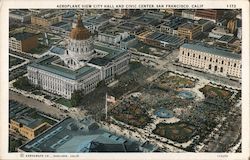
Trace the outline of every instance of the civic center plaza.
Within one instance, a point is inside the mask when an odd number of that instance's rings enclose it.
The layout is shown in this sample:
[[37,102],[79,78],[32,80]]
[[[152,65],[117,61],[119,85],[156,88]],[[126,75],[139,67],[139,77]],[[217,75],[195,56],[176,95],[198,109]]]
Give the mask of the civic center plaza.
[[65,49],[57,47],[52,47],[50,50],[50,54],[41,58],[27,67],[28,71],[28,78],[33,85],[39,86],[43,89],[48,91],[62,96],[66,98],[70,98],[74,90],[83,90],[85,94],[89,93],[95,89],[98,83],[103,80],[108,81],[112,81],[116,75],[120,75],[121,74],[129,69],[128,65],[130,60],[130,54],[125,50],[120,49],[111,47],[101,44],[95,44],[92,36],[90,32],[85,28],[83,24],[80,15],[75,28],[73,28],[70,34],[68,47]]

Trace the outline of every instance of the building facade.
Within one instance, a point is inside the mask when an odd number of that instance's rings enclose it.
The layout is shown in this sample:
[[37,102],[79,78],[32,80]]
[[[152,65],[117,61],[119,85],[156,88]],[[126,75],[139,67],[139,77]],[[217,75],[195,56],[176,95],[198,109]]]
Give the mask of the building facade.
[[98,41],[106,43],[113,45],[119,45],[122,40],[130,36],[129,35],[127,32],[120,33],[122,32],[117,31],[113,30],[115,31],[106,32],[108,31],[104,32],[99,32],[98,37]]
[[187,38],[188,40],[192,40],[198,36],[199,36],[200,32],[201,34],[202,27],[199,25],[194,24],[190,23],[186,23],[178,27],[178,36]]
[[41,13],[43,14],[39,14],[31,16],[31,24],[35,25],[39,25],[44,27],[48,27],[61,21],[62,21],[62,15],[57,15],[50,13],[45,13],[47,14]]
[[182,17],[185,18],[190,19],[194,19],[195,13],[195,11],[191,10],[183,10],[182,13]]
[[32,49],[37,47],[38,45],[38,39],[36,34],[25,32],[21,33],[17,33],[13,35],[9,38],[9,48],[14,51],[21,52],[28,52]]
[[204,19],[213,21],[214,23],[218,21],[223,15],[223,11],[221,10],[205,9],[199,9],[201,10],[196,10],[195,15],[195,19],[199,20],[200,19]]
[[180,47],[179,58],[179,62],[183,64],[203,70],[203,71],[221,75],[226,76],[232,77],[241,78],[241,56],[238,54],[233,53],[225,51],[210,47],[205,46],[198,44],[184,44]]
[[50,127],[51,125],[46,122],[42,122],[38,120],[32,119],[28,117],[20,117],[22,118],[12,119],[11,118],[10,125],[10,129],[14,130],[14,131],[18,132],[23,136],[29,139],[29,140],[33,139],[38,135]]
[[71,98],[71,94],[76,90],[81,90],[85,94],[92,92],[100,81],[104,80],[107,82],[112,81],[116,75],[119,75],[128,70],[130,68],[128,66],[130,58],[130,54],[125,50],[124,50],[106,45],[95,43],[94,42],[92,35],[84,26],[81,20],[81,17],[78,17],[78,21],[75,28],[73,28],[71,32],[69,37],[69,41],[67,49],[64,49],[56,47],[50,50],[50,54],[41,58],[27,67],[28,71],[28,78],[33,85],[39,86],[43,89],[55,94],[61,95],[66,98]]
[[229,33],[229,30],[223,27],[216,27],[212,29],[211,32],[210,31],[208,37],[214,38],[215,39],[219,39],[224,36],[226,35],[227,36],[233,36],[231,37],[235,36],[231,33]]

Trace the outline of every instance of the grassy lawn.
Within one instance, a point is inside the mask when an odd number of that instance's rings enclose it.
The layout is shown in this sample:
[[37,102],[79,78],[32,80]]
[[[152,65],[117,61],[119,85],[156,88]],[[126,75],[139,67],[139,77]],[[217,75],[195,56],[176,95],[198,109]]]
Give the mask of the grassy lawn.
[[167,74],[161,75],[156,81],[158,85],[159,83],[159,86],[165,88],[165,87],[168,88],[178,89],[179,88],[193,88],[195,85],[195,81],[191,80],[187,78],[185,78],[178,76],[168,76],[168,72]]
[[209,86],[211,85],[206,85],[206,86],[200,89],[200,91],[204,93],[205,95],[205,97],[218,97],[228,99],[232,96],[232,92],[228,91],[224,89],[221,89],[217,87]]
[[66,106],[68,107],[72,107],[71,101],[67,99],[63,98],[59,98],[61,99],[56,100],[56,102]]
[[145,109],[139,101],[134,100],[130,99],[126,99],[120,104],[114,108],[111,112],[114,118],[120,121],[133,126],[141,128],[145,127],[150,121],[151,123],[151,119],[147,113],[146,109]]
[[13,85],[14,87],[20,89],[20,90],[24,90],[30,92],[30,91],[34,91],[36,88],[31,84],[30,83],[27,77],[21,77],[17,79],[18,80],[14,82]]
[[152,132],[161,136],[172,140],[181,143],[188,142],[186,141],[190,140],[194,133],[195,128],[186,123],[182,122],[178,122],[178,123],[171,124],[167,124],[163,123],[157,124],[156,129]]

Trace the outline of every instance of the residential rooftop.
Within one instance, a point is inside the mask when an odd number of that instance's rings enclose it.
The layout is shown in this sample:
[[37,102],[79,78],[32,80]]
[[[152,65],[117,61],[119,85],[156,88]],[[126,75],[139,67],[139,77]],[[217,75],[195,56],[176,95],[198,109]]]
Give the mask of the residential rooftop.
[[190,44],[186,43],[181,46],[181,47],[185,48],[199,51],[208,53],[216,55],[234,59],[241,60],[241,55],[230,52],[223,50],[210,46],[206,46],[199,44]]

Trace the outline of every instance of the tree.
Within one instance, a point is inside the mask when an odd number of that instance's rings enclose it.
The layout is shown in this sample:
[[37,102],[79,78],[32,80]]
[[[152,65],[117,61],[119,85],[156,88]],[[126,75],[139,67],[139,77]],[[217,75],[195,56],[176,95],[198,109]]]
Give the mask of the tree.
[[100,81],[97,85],[98,89],[99,88],[106,86],[105,80],[101,80],[103,81]]
[[16,81],[13,83],[13,86],[16,88],[27,91],[32,91],[34,88],[30,83],[27,77],[22,77],[20,78]]
[[73,107],[74,107],[79,105],[81,100],[83,96],[83,94],[81,90],[75,90],[72,94],[71,99],[71,103]]

